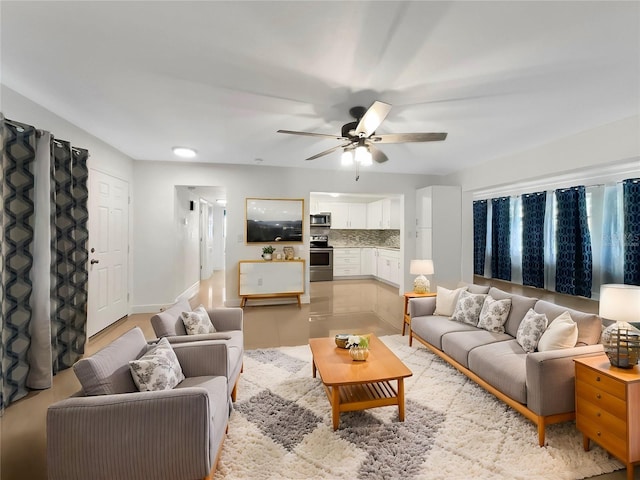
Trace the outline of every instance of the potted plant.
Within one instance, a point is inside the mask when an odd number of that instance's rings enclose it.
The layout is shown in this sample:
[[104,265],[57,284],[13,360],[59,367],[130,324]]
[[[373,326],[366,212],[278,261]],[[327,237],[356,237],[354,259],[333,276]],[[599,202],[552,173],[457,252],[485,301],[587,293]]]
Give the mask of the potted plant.
[[275,248],[269,245],[262,248],[262,258],[265,260],[272,260],[272,255],[275,250]]

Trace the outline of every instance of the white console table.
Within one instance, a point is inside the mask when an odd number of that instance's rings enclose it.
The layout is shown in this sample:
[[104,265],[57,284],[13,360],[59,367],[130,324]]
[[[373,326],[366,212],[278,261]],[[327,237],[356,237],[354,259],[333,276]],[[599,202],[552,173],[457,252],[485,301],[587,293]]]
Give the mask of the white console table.
[[267,261],[261,260],[244,260],[239,262],[239,295],[241,299],[241,307],[244,307],[248,299],[288,297],[295,297],[300,308],[300,295],[304,293],[305,260],[297,260]]

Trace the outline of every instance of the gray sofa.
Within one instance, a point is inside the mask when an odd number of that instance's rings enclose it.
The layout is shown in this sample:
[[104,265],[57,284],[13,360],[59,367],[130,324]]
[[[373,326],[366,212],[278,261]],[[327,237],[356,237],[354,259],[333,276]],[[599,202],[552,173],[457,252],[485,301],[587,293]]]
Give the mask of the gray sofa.
[[192,335],[187,335],[181,316],[181,312],[193,310],[188,301],[184,299],[179,301],[167,309],[151,317],[151,322],[155,335],[159,338],[166,337],[171,344],[198,342],[204,341],[221,345],[220,353],[221,358],[216,360],[217,364],[222,362],[222,358],[227,358],[225,375],[228,379],[232,400],[235,401],[237,394],[237,385],[243,365],[244,344],[243,335],[243,310],[239,308],[227,308],[223,307],[206,309],[213,325],[216,329],[216,333]]
[[129,360],[138,359],[151,348],[140,329],[135,327],[95,354],[76,363],[74,369],[83,389],[74,396],[51,405],[47,412],[47,460],[49,480],[84,480],[89,479],[120,480],[150,478],[157,480],[191,480],[212,478],[226,432],[231,406],[225,373],[226,361],[218,363],[223,347],[200,342],[178,344],[172,346],[185,378],[174,389],[157,391],[138,391],[129,368]]
[[[441,316],[433,315],[436,304],[436,297],[411,298],[409,305],[411,319],[410,346],[414,338],[453,366],[537,425],[539,443],[542,447],[545,442],[545,425],[567,421],[575,419],[574,366],[573,358],[604,353],[602,345],[598,344],[603,323],[600,317],[559,306],[546,301],[505,292],[496,288],[468,285],[469,293],[488,293],[496,300],[511,298],[511,308],[505,324],[505,333],[495,333]],[[550,322],[567,310],[578,326],[578,338],[575,347],[558,350],[526,353],[516,340],[518,326],[530,308],[539,313],[544,313]]]

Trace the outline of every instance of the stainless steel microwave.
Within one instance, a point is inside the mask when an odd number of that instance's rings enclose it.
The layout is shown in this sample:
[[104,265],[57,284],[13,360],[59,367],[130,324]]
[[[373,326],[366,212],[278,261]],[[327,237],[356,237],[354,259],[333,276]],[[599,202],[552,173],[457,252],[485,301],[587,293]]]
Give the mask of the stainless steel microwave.
[[310,214],[310,226],[314,226],[329,227],[331,226],[331,212],[320,212],[322,213],[314,214]]

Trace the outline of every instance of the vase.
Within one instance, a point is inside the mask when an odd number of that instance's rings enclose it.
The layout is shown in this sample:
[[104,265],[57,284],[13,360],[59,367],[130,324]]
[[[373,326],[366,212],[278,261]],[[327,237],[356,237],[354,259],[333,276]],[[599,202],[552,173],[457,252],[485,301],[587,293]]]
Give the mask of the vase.
[[262,256],[265,261],[269,261],[272,260],[272,254],[268,253],[266,253],[262,254]]
[[354,346],[349,349],[349,353],[353,361],[366,361],[369,355],[369,349],[366,347]]

